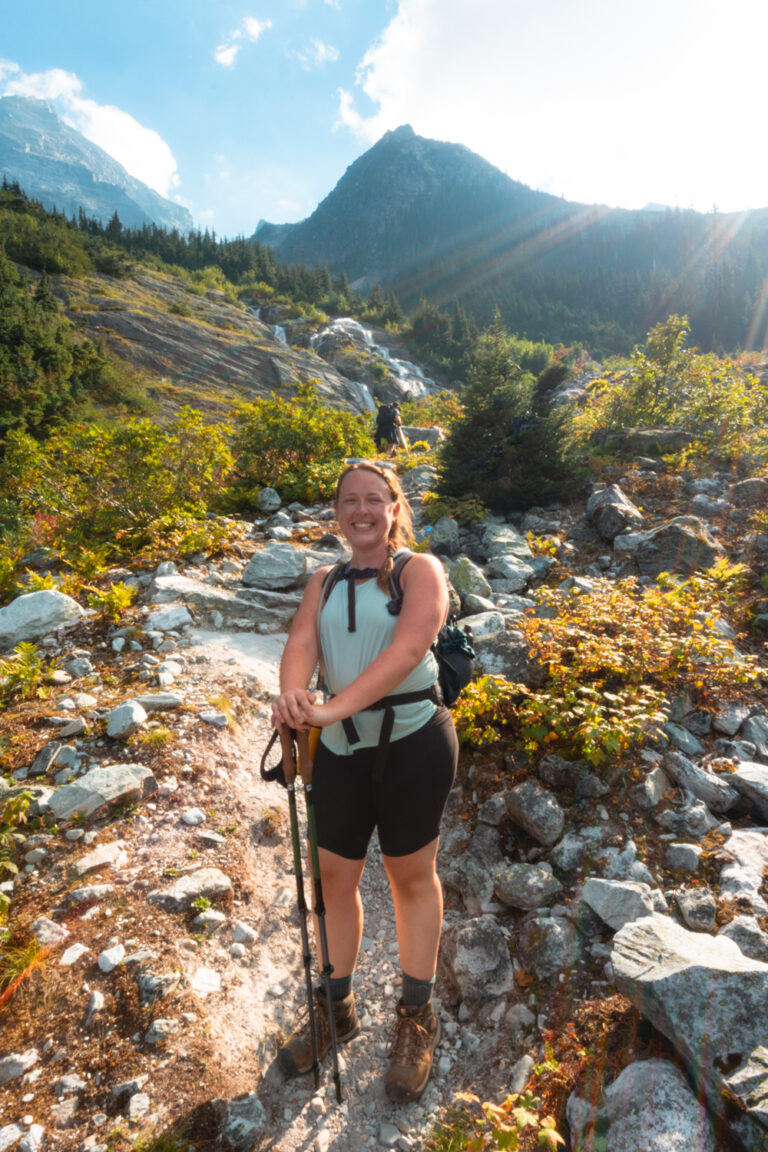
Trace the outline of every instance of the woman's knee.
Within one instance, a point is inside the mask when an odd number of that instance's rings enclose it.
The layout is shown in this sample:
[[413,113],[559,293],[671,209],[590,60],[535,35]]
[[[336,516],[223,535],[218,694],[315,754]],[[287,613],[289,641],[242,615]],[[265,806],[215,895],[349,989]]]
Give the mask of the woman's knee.
[[425,900],[435,895],[440,896],[441,892],[441,885],[435,868],[434,861],[422,861],[415,865],[393,864],[391,859],[385,863],[393,893],[398,900],[409,902]]
[[320,872],[324,895],[339,898],[347,896],[354,896],[357,891],[364,867],[364,861],[352,861],[320,848],[319,855]]

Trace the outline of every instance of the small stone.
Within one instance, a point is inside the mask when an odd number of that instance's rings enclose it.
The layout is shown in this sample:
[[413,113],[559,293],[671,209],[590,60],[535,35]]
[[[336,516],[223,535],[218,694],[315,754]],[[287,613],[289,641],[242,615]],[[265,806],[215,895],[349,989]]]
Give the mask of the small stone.
[[13,1053],[0,1060],[0,1086],[22,1075],[40,1059],[40,1054],[36,1048],[30,1048],[22,1053]]
[[178,1021],[170,1019],[155,1019],[146,1033],[144,1038],[146,1043],[152,1045],[163,1043],[172,1035],[178,1032],[179,1028]]
[[14,1123],[0,1127],[0,1152],[4,1152],[20,1139],[24,1134],[24,1129],[18,1124]]
[[378,1130],[378,1142],[386,1147],[396,1147],[400,1134],[399,1129],[393,1124],[386,1122],[380,1122]]
[[215,970],[205,967],[201,967],[194,972],[189,981],[190,988],[201,995],[206,995],[210,993],[221,991],[221,977]]
[[105,999],[103,994],[98,990],[94,990],[91,995],[88,1007],[86,1022],[86,1029],[90,1028],[94,1016],[103,1011],[105,1004]]
[[130,1097],[126,1109],[126,1116],[131,1120],[135,1120],[143,1116],[147,1115],[150,1110],[150,1099],[148,1095],[144,1093],[137,1093]]
[[189,826],[196,826],[202,824],[205,820],[205,814],[200,808],[192,808],[184,811],[181,817],[183,823]]
[[226,714],[217,710],[205,710],[199,713],[199,717],[202,721],[215,727],[224,728],[228,726],[229,720]]
[[31,926],[31,930],[40,946],[54,948],[58,947],[69,935],[69,931],[62,925],[57,924],[44,916],[38,918]]
[[108,973],[112,971],[121,963],[125,956],[125,948],[121,943],[103,951],[98,958],[98,966],[104,973]]
[[87,1082],[82,1078],[75,1074],[68,1074],[60,1078],[56,1084],[55,1089],[57,1095],[60,1096],[83,1091],[87,1086]]
[[65,950],[59,960],[59,966],[72,966],[75,962],[90,951],[85,945],[79,943],[75,943]]
[[234,938],[235,942],[244,944],[249,948],[253,947],[257,940],[257,933],[252,927],[242,921],[238,921],[235,925],[234,934]]
[[79,1105],[79,1101],[77,1096],[71,1096],[52,1106],[50,1111],[56,1123],[57,1127],[67,1127],[73,1120],[77,1112]]
[[243,944],[239,943],[233,943],[230,947],[229,951],[230,955],[233,959],[240,959],[246,955],[246,950]]
[[44,1134],[44,1128],[39,1124],[33,1122],[30,1126],[19,1146],[18,1152],[38,1152],[42,1146]]

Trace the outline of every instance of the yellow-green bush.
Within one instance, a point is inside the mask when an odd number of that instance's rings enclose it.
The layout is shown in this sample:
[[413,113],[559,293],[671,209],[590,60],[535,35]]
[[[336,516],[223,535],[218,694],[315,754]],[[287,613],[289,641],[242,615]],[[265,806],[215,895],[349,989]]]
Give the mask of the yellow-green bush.
[[545,587],[536,594],[540,604],[556,609],[554,618],[522,615],[519,626],[525,636],[531,657],[547,668],[548,680],[535,692],[497,677],[484,677],[468,686],[454,710],[460,740],[479,746],[491,744],[505,727],[531,752],[547,747],[586,758],[595,765],[656,733],[667,718],[667,700],[686,690],[703,708],[731,695],[740,687],[758,684],[762,675],[757,658],[743,653],[713,626],[725,609],[737,603],[739,582],[743,575],[738,566],[718,565],[685,581],[661,580],[659,585],[643,589],[634,579],[596,581],[593,593],[572,593],[567,599]]
[[370,435],[369,418],[327,408],[320,402],[316,388],[311,382],[298,385],[296,395],[289,399],[273,395],[242,408],[237,416],[233,444],[235,456],[235,482],[228,494],[236,505],[247,506],[254,502],[260,487],[267,486],[276,488],[285,499],[311,501],[332,496],[338,476],[348,456],[372,457],[376,450]]
[[0,490],[24,523],[29,547],[49,545],[75,560],[84,552],[99,556],[99,563],[133,557],[148,547],[163,547],[166,536],[180,525],[200,524],[230,469],[232,459],[223,431],[204,425],[201,413],[185,408],[163,428],[144,418],[106,426],[81,424],[59,427],[42,443],[21,432],[12,433],[0,465]]

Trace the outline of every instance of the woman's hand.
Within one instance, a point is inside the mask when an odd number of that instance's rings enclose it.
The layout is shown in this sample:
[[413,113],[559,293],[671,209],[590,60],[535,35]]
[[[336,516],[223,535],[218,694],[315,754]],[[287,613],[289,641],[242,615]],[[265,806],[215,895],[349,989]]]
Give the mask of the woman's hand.
[[334,707],[333,701],[323,702],[315,702],[317,694],[306,690],[293,690],[273,699],[272,704],[272,724],[278,731],[282,731],[284,726],[298,730],[305,731],[312,727],[324,727],[334,723],[341,718],[338,708]]
[[272,725],[281,733],[286,727],[301,730],[307,730],[311,725],[309,718],[310,713],[314,710],[315,692],[307,689],[291,689],[272,699]]

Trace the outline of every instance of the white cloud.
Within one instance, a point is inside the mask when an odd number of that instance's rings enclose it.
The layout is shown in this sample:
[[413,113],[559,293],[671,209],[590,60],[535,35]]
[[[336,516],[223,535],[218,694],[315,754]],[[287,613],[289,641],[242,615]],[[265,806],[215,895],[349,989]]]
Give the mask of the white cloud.
[[233,66],[244,42],[256,42],[264,32],[273,27],[270,19],[262,20],[249,16],[244,18],[238,28],[233,31],[222,44],[218,45],[214,52],[214,58],[216,62],[225,67]]
[[623,0],[547,0],[398,0],[394,17],[361,60],[353,87],[339,90],[337,125],[348,129],[367,145],[398,124],[410,123],[420,135],[464,143],[519,180],[573,199],[639,206],[651,201],[725,210],[768,204],[763,163],[737,163],[737,157],[753,156],[761,138],[762,52],[768,30],[768,7],[763,0],[732,0],[726,12],[719,0],[647,0],[642,8]]
[[75,73],[56,68],[40,73],[24,73],[17,65],[7,61],[0,61],[0,95],[26,96],[50,101],[64,121],[114,158],[132,175],[162,195],[169,196],[179,183],[176,161],[169,146],[156,131],[144,126],[128,113],[112,105],[102,105],[82,96],[82,82]]
[[232,44],[228,46],[224,45],[218,46],[214,53],[214,58],[216,62],[225,67],[231,67],[234,63],[237,55],[240,49],[240,45]]
[[293,54],[305,69],[310,70],[338,60],[340,55],[339,50],[332,45],[326,43],[316,38],[312,38],[309,48],[303,51],[297,50]]

